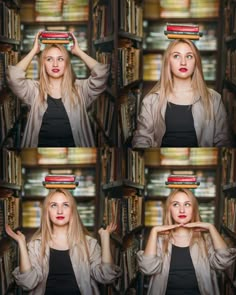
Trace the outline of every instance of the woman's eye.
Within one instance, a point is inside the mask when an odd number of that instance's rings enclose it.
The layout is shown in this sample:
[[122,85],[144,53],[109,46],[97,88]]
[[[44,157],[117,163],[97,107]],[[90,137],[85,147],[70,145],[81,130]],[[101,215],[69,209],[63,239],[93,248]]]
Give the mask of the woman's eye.
[[53,60],[50,58],[45,59],[48,61],[49,61]]
[[69,207],[69,204],[64,204],[64,207]]
[[190,203],[186,203],[185,205],[186,207],[190,207],[192,205]]
[[179,204],[177,203],[173,203],[174,208],[175,207],[178,207]]
[[60,58],[57,59],[60,61],[64,61],[64,59],[60,57]]
[[193,55],[187,55],[187,59],[192,59],[193,57]]
[[56,204],[51,204],[51,208],[55,208],[56,206]]
[[176,53],[173,57],[176,59],[180,58],[179,57],[178,53],[177,55]]

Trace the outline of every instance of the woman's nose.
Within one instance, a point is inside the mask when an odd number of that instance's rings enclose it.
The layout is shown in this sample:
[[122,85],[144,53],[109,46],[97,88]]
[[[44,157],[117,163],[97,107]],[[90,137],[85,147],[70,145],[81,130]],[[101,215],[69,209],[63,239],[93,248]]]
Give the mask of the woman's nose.
[[186,63],[186,58],[185,57],[181,57],[181,65],[185,65]]
[[53,66],[58,66],[58,63],[56,59],[54,60],[53,61]]

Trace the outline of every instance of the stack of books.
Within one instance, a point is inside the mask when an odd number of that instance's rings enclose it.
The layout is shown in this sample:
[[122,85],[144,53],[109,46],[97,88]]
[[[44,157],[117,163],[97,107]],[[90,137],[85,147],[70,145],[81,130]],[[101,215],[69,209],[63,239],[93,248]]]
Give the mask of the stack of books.
[[46,44],[56,44],[54,43],[61,44],[68,44],[73,40],[71,35],[70,32],[52,31],[44,31],[40,33],[39,38],[41,42],[41,43]]
[[45,181],[43,181],[43,184],[46,188],[51,189],[56,188],[75,189],[78,184],[78,182],[75,175],[57,175],[53,174],[55,175],[49,175],[45,176]]
[[201,183],[197,181],[197,179],[196,175],[188,175],[187,175],[173,174],[169,175],[166,182],[167,187],[172,188],[197,188],[200,184]]
[[168,39],[184,39],[199,40],[199,38],[203,35],[201,34],[203,33],[199,32],[199,25],[191,24],[181,24],[167,23],[166,29],[164,32]]

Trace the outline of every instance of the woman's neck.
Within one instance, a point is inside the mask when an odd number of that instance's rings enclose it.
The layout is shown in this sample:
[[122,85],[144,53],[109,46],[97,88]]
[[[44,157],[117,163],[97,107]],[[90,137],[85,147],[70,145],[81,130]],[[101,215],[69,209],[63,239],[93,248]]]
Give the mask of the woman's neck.
[[69,248],[68,239],[68,227],[58,227],[54,226],[53,230],[52,239],[50,243],[50,247],[54,249],[61,250],[66,250]]

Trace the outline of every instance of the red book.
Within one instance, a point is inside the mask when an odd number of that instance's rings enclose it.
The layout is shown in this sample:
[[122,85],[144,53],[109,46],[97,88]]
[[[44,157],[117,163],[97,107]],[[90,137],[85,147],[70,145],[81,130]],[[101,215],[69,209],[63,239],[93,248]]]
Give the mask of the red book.
[[46,176],[45,177],[45,182],[74,182],[76,177],[74,176],[76,175],[48,175]]
[[167,24],[167,31],[171,31],[184,32],[195,32],[195,33],[199,32],[199,26],[197,25],[190,25],[178,24],[180,25],[176,24]]
[[66,39],[71,37],[70,33],[66,32],[62,32],[58,31],[59,32],[53,31],[43,31],[42,33],[41,31],[40,37],[43,38],[62,38]]
[[169,176],[167,179],[168,182],[195,182],[197,181],[197,177],[195,176],[188,176],[190,177],[186,176]]

